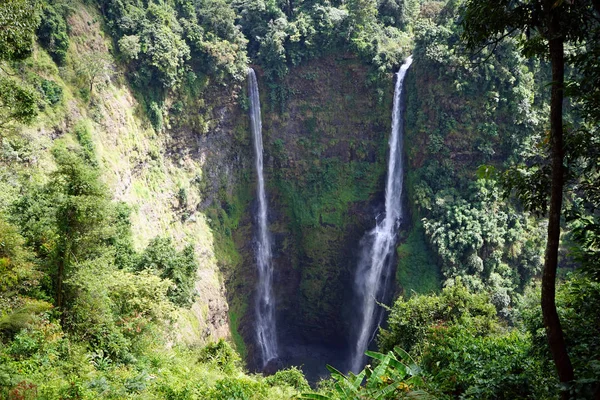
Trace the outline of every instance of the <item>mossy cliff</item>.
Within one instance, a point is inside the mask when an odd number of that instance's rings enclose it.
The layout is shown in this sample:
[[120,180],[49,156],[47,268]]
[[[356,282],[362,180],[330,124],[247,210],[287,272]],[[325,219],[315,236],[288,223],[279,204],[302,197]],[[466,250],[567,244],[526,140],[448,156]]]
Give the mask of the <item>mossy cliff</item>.
[[[283,84],[289,96],[282,114],[280,106],[270,104],[268,87],[261,81],[267,189],[270,215],[270,228],[273,238],[275,277],[275,293],[277,300],[278,330],[281,340],[299,343],[317,342],[335,346],[343,345],[348,327],[345,308],[352,290],[351,278],[356,265],[356,254],[359,241],[366,230],[373,226],[376,210],[383,198],[387,145],[386,138],[389,132],[393,84],[391,77],[389,87],[382,91],[369,84],[369,69],[353,56],[338,54],[313,61],[292,70]],[[240,274],[254,278],[237,284],[236,290],[251,293],[256,283],[252,240],[248,240],[253,231],[252,213],[250,209],[234,236],[244,262]],[[252,306],[243,319],[241,331],[248,344],[253,342]]]

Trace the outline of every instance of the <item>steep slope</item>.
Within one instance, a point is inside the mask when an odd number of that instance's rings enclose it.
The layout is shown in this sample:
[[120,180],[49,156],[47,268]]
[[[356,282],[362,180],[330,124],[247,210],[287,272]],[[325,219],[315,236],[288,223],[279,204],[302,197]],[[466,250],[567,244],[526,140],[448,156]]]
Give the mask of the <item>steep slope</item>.
[[[246,124],[246,118],[236,101],[237,86],[215,88],[202,94],[202,105],[190,112],[198,115],[188,119],[196,123],[201,116],[202,124],[172,121],[173,128],[158,132],[154,130],[123,76],[124,72],[111,54],[112,43],[105,38],[101,24],[102,18],[93,6],[77,4],[68,19],[71,41],[65,66],[60,68],[38,47],[28,65],[30,71],[58,83],[62,89],[63,98],[59,104],[45,109],[32,128],[23,128],[22,134],[5,141],[4,159],[11,162],[2,164],[3,186],[7,187],[2,199],[2,206],[7,207],[27,181],[25,176],[30,175],[43,182],[54,167],[49,151],[54,140],[70,133],[79,136],[83,132],[99,161],[103,179],[111,189],[114,200],[124,202],[131,207],[131,224],[135,248],[140,251],[156,236],[173,236],[177,247],[192,243],[200,266],[195,285],[198,296],[190,310],[182,310],[175,335],[184,342],[197,344],[230,336],[227,300],[210,218],[206,216],[209,210],[222,208],[222,200],[232,197],[248,158],[244,156],[246,143],[241,142],[237,124]],[[94,61],[103,65],[95,77],[81,71]]]

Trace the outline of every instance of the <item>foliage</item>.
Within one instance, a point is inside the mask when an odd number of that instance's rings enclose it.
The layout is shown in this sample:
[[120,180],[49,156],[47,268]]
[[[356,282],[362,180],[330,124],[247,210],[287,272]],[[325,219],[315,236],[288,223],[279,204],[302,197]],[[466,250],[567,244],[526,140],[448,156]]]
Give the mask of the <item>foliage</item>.
[[542,264],[541,254],[543,245],[541,229],[526,215],[513,214],[509,205],[500,200],[500,191],[492,180],[478,180],[473,186],[471,198],[464,200],[453,190],[443,190],[433,199],[435,203],[428,207],[430,217],[423,218],[423,224],[427,235],[436,252],[442,261],[442,270],[447,280],[452,280],[459,276],[470,289],[480,290],[490,288],[493,292],[492,299],[501,313],[507,316],[512,294],[532,277],[540,273]]
[[17,60],[25,58],[31,53],[35,31],[40,22],[40,2],[27,0],[5,0],[0,5],[0,61],[9,60]]
[[[565,182],[565,160],[570,158],[569,146],[566,145],[564,124],[565,70],[569,65],[565,60],[565,46],[576,45],[587,40],[596,40],[600,31],[598,20],[600,8],[596,2],[573,3],[545,1],[536,3],[524,2],[507,3],[503,2],[482,2],[468,1],[465,8],[464,31],[463,38],[469,47],[486,46],[491,42],[496,43],[516,32],[522,52],[526,55],[549,59],[552,71],[550,109],[548,120],[550,125],[547,153],[550,159],[550,178],[546,193],[548,199],[548,229],[544,268],[542,278],[541,305],[549,346],[563,390],[575,380],[574,370],[564,337],[564,333],[557,310],[555,294],[558,263]],[[566,399],[571,396],[564,391],[562,397]],[[589,98],[583,97],[584,103],[588,103]],[[592,51],[590,59],[596,58]],[[597,60],[591,62],[597,65]]]
[[100,256],[104,249],[104,241],[108,235],[108,217],[109,209],[107,188],[100,182],[98,170],[86,164],[79,153],[60,142],[53,152],[58,167],[46,189],[51,198],[56,226],[55,234],[57,239],[52,255],[53,261],[53,277],[55,282],[56,302],[59,307],[63,305],[63,291],[62,282],[70,274],[74,264]]
[[[543,117],[545,110],[543,84],[547,70],[543,63],[526,59],[520,52],[517,41],[510,39],[498,44],[493,52],[484,49],[477,57],[469,55],[460,39],[461,27],[457,23],[462,14],[461,1],[428,5],[413,25],[415,37],[414,66],[407,78],[406,141],[412,144],[408,149],[410,189],[409,194],[414,205],[413,212],[422,222],[429,251],[434,254],[443,276],[442,281],[450,282],[459,275],[468,287],[475,290],[492,291],[492,300],[503,316],[510,317],[510,306],[529,281],[541,273],[544,231],[542,225],[513,201],[504,197],[497,181],[498,171],[523,160],[540,141],[539,131],[544,128]],[[531,181],[543,186],[533,175]]]
[[[90,121],[80,120],[70,133],[55,141],[53,151],[55,166],[44,180],[33,179],[23,187],[14,207],[7,210],[9,215],[0,219],[0,368],[0,397],[35,395],[39,398],[132,398],[157,399],[172,398],[199,399],[216,398],[287,399],[293,397],[306,381],[298,370],[284,373],[268,383],[261,377],[245,375],[241,368],[238,355],[223,341],[205,349],[173,347],[169,328],[177,319],[175,302],[189,301],[181,289],[193,289],[197,266],[191,245],[178,252],[170,239],[156,238],[141,255],[133,250],[129,206],[110,201],[106,188],[100,181],[93,126]],[[57,275],[61,262],[64,266],[63,292],[64,300],[60,307],[54,307],[47,301],[57,297]]]
[[0,75],[0,129],[6,129],[10,123],[31,123],[38,113],[37,100],[38,102],[38,94],[30,87],[21,83],[10,77],[5,77]]
[[52,107],[61,101],[63,97],[63,90],[61,86],[52,80],[44,79],[41,82],[41,90],[43,94],[45,99]]
[[195,290],[194,286],[198,267],[193,246],[189,245],[179,252],[175,248],[170,238],[163,238],[157,237],[150,242],[140,257],[136,269],[139,271],[146,270],[164,279],[170,280],[174,285],[169,290],[168,296],[174,304],[185,307],[191,306],[195,296]]
[[55,7],[52,3],[44,2],[42,17],[42,21],[38,29],[37,33],[40,43],[48,52],[56,63],[61,66],[65,64],[67,56],[67,52],[69,47],[69,39],[66,19],[65,18],[65,12],[59,8]]
[[376,366],[367,365],[364,369],[357,374],[349,373],[347,377],[331,366],[327,366],[332,375],[333,387],[320,393],[305,393],[299,398],[321,400],[332,399],[388,399],[421,398],[426,399],[431,398],[425,391],[419,390],[425,383],[421,375],[421,370],[407,352],[396,346],[393,351],[389,351],[385,354],[368,351],[366,354],[377,362]]
[[430,385],[440,392],[467,399],[502,399],[547,398],[551,396],[551,387],[554,382],[541,373],[540,361],[531,357],[530,350],[531,343],[529,337],[515,330],[508,333],[480,336],[480,332],[461,325],[449,327],[442,326],[433,328],[428,338],[427,348],[422,358],[422,366],[431,377]]
[[418,222],[414,222],[408,235],[405,240],[401,240],[401,244],[397,247],[396,251],[398,262],[396,270],[396,279],[405,297],[410,297],[414,293],[419,293],[424,294],[439,291],[441,288],[441,273],[429,248],[422,223]]
[[380,330],[378,341],[380,350],[386,352],[398,345],[412,354],[421,356],[427,343],[425,339],[429,334],[431,327],[460,324],[469,326],[479,335],[486,335],[494,332],[499,328],[495,325],[496,311],[489,301],[489,296],[483,293],[477,294],[471,293],[459,278],[454,285],[445,287],[439,295],[416,295],[407,300],[399,297],[392,307],[388,320],[388,328]]
[[111,61],[106,53],[95,51],[94,51],[81,55],[76,64],[76,74],[85,82],[87,86],[86,88],[90,95],[92,94],[95,86],[99,86],[110,81],[114,68]]
[[222,0],[199,1],[195,0],[179,0],[143,3],[132,0],[98,0],[110,31],[124,59],[128,64],[128,75],[134,87],[141,93],[151,120],[156,130],[161,130],[163,126],[161,109],[167,93],[173,93],[188,81],[186,77],[211,75],[218,82],[223,82],[227,79],[240,80],[245,78],[247,59],[245,50],[246,40],[234,22],[235,15],[229,3]]
[[398,346],[404,346],[416,356],[427,382],[427,390],[438,398],[481,398],[485,399],[500,398],[548,398],[554,395],[555,381],[542,359],[534,355],[531,336],[518,329],[507,327],[498,317],[489,295],[471,292],[458,280],[455,286],[445,288],[438,295],[415,295],[408,300],[400,299],[393,306],[388,320],[389,328],[380,330],[379,345],[382,351]]
[[239,356],[228,343],[221,339],[215,343],[210,343],[201,350],[199,360],[205,363],[209,363],[226,373],[231,373],[240,367],[240,360]]
[[[574,367],[577,378],[571,388],[573,398],[592,398],[600,385],[600,373],[597,362],[600,352],[600,346],[597,340],[600,320],[597,311],[600,306],[600,285],[584,273],[580,271],[570,274],[564,282],[557,287],[556,303],[558,311],[565,334],[565,338]],[[544,330],[541,311],[539,307],[540,291],[539,286],[529,290],[519,306],[523,324],[532,337],[532,353],[548,365],[546,375],[553,376],[552,360]]]
[[301,392],[310,390],[310,387],[307,381],[302,372],[298,367],[292,366],[291,368],[283,370],[279,370],[274,374],[265,378],[265,383],[271,386],[289,386]]
[[4,219],[0,219],[0,335],[13,335],[30,325],[36,315],[50,309],[51,305],[43,300],[32,298],[32,296],[37,296],[36,288],[42,275],[35,267],[33,253],[25,245],[25,240],[19,233],[16,227],[8,223]]

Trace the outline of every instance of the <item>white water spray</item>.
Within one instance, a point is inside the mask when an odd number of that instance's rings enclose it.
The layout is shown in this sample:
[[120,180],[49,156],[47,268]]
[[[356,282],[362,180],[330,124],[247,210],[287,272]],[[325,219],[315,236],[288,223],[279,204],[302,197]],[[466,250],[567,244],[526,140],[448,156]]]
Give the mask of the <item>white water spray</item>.
[[258,232],[256,256],[258,275],[258,282],[256,298],[256,330],[257,342],[260,349],[262,368],[270,361],[278,357],[278,349],[275,320],[275,301],[272,288],[273,272],[270,236],[267,225],[267,205],[263,172],[263,157],[262,126],[259,94],[255,71],[251,67],[248,72],[248,83],[250,102],[251,129],[253,136],[256,159],[258,208]]
[[364,364],[365,358],[364,354],[376,333],[382,317],[381,311],[376,308],[376,302],[383,300],[387,283],[385,277],[389,276],[390,260],[395,247],[400,220],[402,214],[401,203],[403,179],[403,162],[402,151],[403,129],[403,111],[402,96],[403,82],[413,57],[409,57],[401,67],[397,75],[394,95],[392,119],[392,128],[389,144],[390,153],[389,157],[385,197],[385,217],[377,222],[375,228],[368,233],[362,242],[361,254],[355,277],[355,292],[359,302],[359,322],[355,347],[352,356],[351,367],[352,371],[357,372],[361,370]]

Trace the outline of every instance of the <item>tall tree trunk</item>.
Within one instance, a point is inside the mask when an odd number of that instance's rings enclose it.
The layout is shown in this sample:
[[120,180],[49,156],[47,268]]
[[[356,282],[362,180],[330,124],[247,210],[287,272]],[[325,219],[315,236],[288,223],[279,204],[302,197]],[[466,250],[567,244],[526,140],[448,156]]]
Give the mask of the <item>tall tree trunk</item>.
[[[551,192],[549,209],[548,232],[544,269],[542,277],[541,307],[549,345],[561,383],[571,383],[574,379],[574,371],[567,350],[563,332],[555,303],[556,281],[556,275],[558,263],[558,252],[560,237],[560,225],[564,180],[563,161],[564,157],[563,140],[564,54],[564,39],[561,33],[560,24],[560,8],[556,7],[553,0],[544,0],[544,6],[548,24],[549,51],[552,69],[552,78],[550,124],[550,135],[552,172],[551,177]],[[564,392],[561,398],[568,399],[570,393]]]

